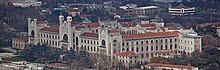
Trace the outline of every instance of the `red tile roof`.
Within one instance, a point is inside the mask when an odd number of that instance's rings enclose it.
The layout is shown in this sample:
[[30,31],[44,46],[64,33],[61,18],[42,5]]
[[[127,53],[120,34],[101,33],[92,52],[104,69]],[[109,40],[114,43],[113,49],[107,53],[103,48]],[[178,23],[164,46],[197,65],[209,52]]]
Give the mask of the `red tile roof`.
[[37,24],[48,24],[48,22],[46,21],[37,21]]
[[154,24],[140,24],[141,27],[156,27],[156,25]]
[[114,29],[110,30],[108,30],[108,33],[115,33],[120,32],[118,30]]
[[127,35],[123,35],[123,38],[131,39],[144,38],[154,38],[161,37],[165,37],[178,36],[178,32],[156,32],[158,33],[154,33],[140,34],[135,34]]
[[195,67],[191,66],[186,66],[180,65],[166,64],[160,64],[156,63],[153,63],[145,65],[147,67],[164,67],[173,68],[177,68],[184,69],[191,70]]
[[84,32],[84,33],[79,36],[81,36],[85,37],[98,38],[98,34],[90,32]]
[[158,28],[156,28],[146,28],[146,30],[154,30]]
[[139,56],[139,54],[136,54],[136,53],[132,51],[127,51],[129,52],[124,52],[118,53],[115,55],[122,56],[131,57],[135,56]]
[[53,32],[59,33],[59,28],[55,27],[45,27],[41,29],[40,30],[40,31]]
[[123,26],[121,27],[135,27],[137,24],[130,22],[126,22],[128,23],[119,23]]
[[12,39],[14,39],[24,41],[28,41],[28,37],[26,36],[22,36],[24,37],[16,37]]
[[67,67],[67,64],[59,63],[51,63],[53,64],[48,64],[48,66],[52,66],[59,67]]
[[220,29],[220,26],[217,26],[219,27],[215,27],[218,29]]
[[87,28],[85,27],[90,28],[97,28],[101,26],[99,23],[82,23],[78,24],[72,24],[71,27],[76,27],[78,29],[83,28]]

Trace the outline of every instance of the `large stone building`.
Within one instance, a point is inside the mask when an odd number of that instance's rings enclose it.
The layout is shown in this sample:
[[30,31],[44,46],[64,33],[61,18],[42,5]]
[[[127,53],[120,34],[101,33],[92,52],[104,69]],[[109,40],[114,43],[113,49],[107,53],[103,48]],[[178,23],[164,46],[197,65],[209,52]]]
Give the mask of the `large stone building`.
[[186,54],[190,56],[192,52],[196,51],[201,52],[201,37],[196,34],[192,29],[181,29],[176,28],[176,29],[165,27],[155,26],[157,25],[153,23],[149,24],[138,24],[130,22],[103,21],[96,23],[86,23],[72,24],[72,17],[68,16],[64,21],[64,16],[60,15],[59,18],[59,24],[55,25],[51,25],[49,26],[47,21],[39,21],[35,19],[28,18],[28,44],[36,44],[38,43],[43,44],[47,44],[52,47],[60,48],[64,50],[68,50],[72,49],[77,51],[81,51],[83,50],[95,55],[102,54],[108,56],[111,61],[116,60],[121,62],[127,65],[136,63],[142,61],[142,62],[149,61],[150,58],[155,57],[172,57],[176,55]]

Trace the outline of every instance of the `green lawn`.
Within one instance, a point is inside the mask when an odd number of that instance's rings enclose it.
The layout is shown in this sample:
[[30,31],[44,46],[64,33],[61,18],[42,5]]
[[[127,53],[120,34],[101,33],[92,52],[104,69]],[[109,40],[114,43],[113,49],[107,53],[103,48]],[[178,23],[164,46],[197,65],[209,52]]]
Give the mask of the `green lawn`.
[[20,56],[16,56],[14,57],[9,58],[5,58],[2,60],[7,61],[23,61],[27,60]]

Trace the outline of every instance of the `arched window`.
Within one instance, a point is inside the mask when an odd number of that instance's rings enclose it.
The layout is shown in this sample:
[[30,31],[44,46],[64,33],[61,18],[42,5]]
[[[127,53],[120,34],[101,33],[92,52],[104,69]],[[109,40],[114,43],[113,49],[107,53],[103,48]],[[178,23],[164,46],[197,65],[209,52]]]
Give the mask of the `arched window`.
[[102,41],[101,45],[104,46],[106,45],[105,40],[102,40]]
[[175,49],[177,49],[177,44],[175,44]]
[[158,50],[158,46],[156,46],[156,50]]
[[138,41],[137,40],[136,45],[138,45]]
[[136,52],[139,52],[139,48],[137,46],[136,48]]
[[113,42],[113,46],[117,46],[117,41],[115,39]]
[[79,39],[78,41],[78,37],[76,37],[76,45],[78,45]]
[[32,29],[31,33],[31,37],[36,37],[33,35],[35,35],[34,31]]
[[67,34],[64,34],[63,39],[63,41],[68,42],[68,38]]
[[134,51],[134,48],[132,47],[131,51]]
[[163,45],[161,45],[160,49],[163,50]]
[[129,42],[127,42],[127,46],[129,46]]
[[172,44],[170,44],[170,49],[172,49]]
[[165,49],[169,48],[167,47],[169,46],[165,45]]
[[142,46],[141,49],[142,53],[144,49],[143,48]]
[[153,46],[151,46],[151,51],[153,51]]
[[172,42],[172,39],[170,39],[170,42]]
[[148,51],[148,46],[146,46],[146,51]]
[[141,41],[141,44],[143,44],[143,41]]

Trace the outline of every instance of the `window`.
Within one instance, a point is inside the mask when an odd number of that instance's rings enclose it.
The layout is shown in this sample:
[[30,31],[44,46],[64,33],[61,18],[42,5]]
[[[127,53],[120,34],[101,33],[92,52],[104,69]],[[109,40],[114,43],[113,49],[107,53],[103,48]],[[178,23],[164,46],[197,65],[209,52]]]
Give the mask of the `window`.
[[167,47],[169,46],[165,45],[165,49],[169,48]]
[[141,44],[143,44],[143,41],[141,41]]
[[153,43],[153,40],[151,40],[151,43]]
[[172,42],[172,39],[170,39],[170,42]]
[[129,46],[129,42],[127,42],[127,46]]
[[148,51],[148,46],[146,46],[146,51]]
[[160,49],[163,50],[163,46],[162,44]]
[[158,40],[156,40],[156,43],[158,43]]
[[172,44],[170,44],[170,49],[172,49]]
[[151,51],[153,51],[153,46],[151,46]]
[[134,51],[134,48],[132,47],[131,51]]
[[138,41],[137,40],[136,45],[138,45]]
[[141,49],[142,53],[144,49],[142,46]]
[[124,46],[124,42],[123,41],[122,46]]
[[63,41],[68,42],[68,38],[67,34],[64,34],[63,39]]
[[102,40],[102,46],[105,46],[106,45],[105,40]]
[[148,41],[146,41],[146,44],[148,44]]
[[139,50],[137,46],[136,48],[136,52],[139,52]]
[[177,49],[177,44],[175,44],[175,49]]
[[156,50],[158,50],[158,46],[156,46]]
[[163,43],[163,40],[161,38],[161,43]]
[[165,39],[166,44],[167,43],[167,39]]
[[177,38],[175,38],[175,42],[177,42]]
[[31,37],[35,37],[35,34],[33,30],[31,32]]

